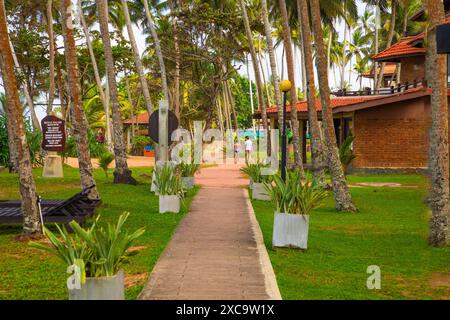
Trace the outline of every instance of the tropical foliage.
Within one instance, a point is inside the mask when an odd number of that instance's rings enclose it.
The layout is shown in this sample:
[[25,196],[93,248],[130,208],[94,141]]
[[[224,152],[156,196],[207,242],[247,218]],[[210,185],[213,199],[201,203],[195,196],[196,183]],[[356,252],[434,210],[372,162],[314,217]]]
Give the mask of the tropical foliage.
[[182,185],[180,173],[178,168],[174,164],[170,163],[165,163],[167,164],[155,166],[153,183],[156,187],[159,195],[175,195],[182,196],[184,191]]

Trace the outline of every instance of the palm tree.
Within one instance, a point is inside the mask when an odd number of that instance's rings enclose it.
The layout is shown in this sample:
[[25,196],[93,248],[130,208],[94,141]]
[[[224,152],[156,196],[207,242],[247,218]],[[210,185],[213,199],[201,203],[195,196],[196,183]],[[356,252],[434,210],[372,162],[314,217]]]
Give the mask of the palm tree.
[[[180,46],[179,44],[177,22],[177,18],[172,18],[172,26],[174,42],[175,60],[174,88],[173,105],[174,112],[178,119],[180,119],[180,83],[181,61]],[[168,2],[170,9],[171,13],[174,14],[178,7],[178,1],[174,0],[169,0]]]
[[94,77],[96,82],[100,100],[104,108],[105,112],[106,134],[106,142],[109,149],[111,150],[112,147],[111,142],[111,129],[109,111],[109,105],[108,100],[103,89],[100,75],[98,66],[94,52],[89,31],[84,15],[82,5],[82,0],[78,0],[78,14],[81,24],[85,38],[94,73]]
[[259,109],[261,109],[261,114],[263,123],[263,127],[266,131],[268,127],[267,122],[266,104],[264,102],[264,95],[262,81],[261,72],[258,63],[258,59],[253,41],[253,37],[250,25],[246,7],[244,0],[239,0],[243,18],[244,22],[245,30],[247,38],[255,76]]
[[327,151],[327,159],[334,192],[335,206],[338,211],[356,212],[357,210],[353,203],[342,167],[340,162],[332,114],[330,99],[330,91],[328,79],[328,72],[324,41],[323,40],[322,27],[319,0],[310,0],[312,22],[314,33],[317,56],[317,67],[322,107],[322,120],[324,132],[325,147]]
[[19,162],[19,183],[21,196],[22,210],[24,219],[23,228],[24,235],[42,234],[42,229],[37,201],[36,187],[33,176],[32,167],[29,150],[27,143],[25,127],[22,115],[22,107],[20,103],[17,80],[14,71],[14,61],[9,38],[4,1],[0,0],[0,63],[2,70],[2,74],[6,96],[7,116],[10,120]]
[[285,0],[279,0],[278,3],[281,16],[281,20],[283,29],[283,39],[286,56],[286,60],[288,75],[288,77],[292,85],[290,93],[291,112],[290,113],[291,119],[291,123],[293,134],[294,158],[295,163],[296,167],[300,169],[301,173],[303,170],[303,163],[300,149],[299,132],[299,124],[297,114],[297,90],[295,80],[293,54],[292,49],[291,38],[291,34]]
[[49,40],[49,56],[50,54],[49,61],[49,90],[48,99],[47,114],[50,114],[52,110],[54,97],[55,87],[55,44],[53,26],[52,2],[53,0],[48,0],[46,8],[46,16],[48,32]]
[[122,7],[128,34],[129,40],[132,48],[134,59],[135,66],[139,76],[141,84],[143,94],[147,109],[147,110],[150,115],[153,111],[153,107],[148,86],[145,76],[143,66],[136,41],[132,27],[131,20],[128,8],[127,1],[125,0],[121,0]]
[[[64,39],[65,55],[67,68],[70,98],[72,102],[72,120],[73,130],[76,142],[81,183],[83,188],[88,188],[95,184],[89,148],[86,117],[84,112],[81,91],[80,79],[78,65],[74,35],[74,29],[72,23],[72,4],[71,0],[64,0],[61,2],[62,26]],[[98,198],[98,194],[95,187],[90,190],[88,197],[92,199]]]
[[170,103],[169,97],[169,93],[168,84],[165,65],[160,42],[155,26],[148,4],[148,0],[143,0],[148,27],[150,31],[151,36],[154,42],[155,50],[156,54],[158,58],[161,72],[161,77],[164,97],[166,101]]
[[315,92],[314,69],[313,62],[310,25],[309,12],[307,0],[298,0],[300,19],[303,43],[303,49],[305,65],[305,70],[307,82],[307,88],[308,118],[311,137],[311,152],[314,178],[319,182],[323,183],[325,179],[324,170],[324,162],[322,142],[320,135],[320,129],[317,114]]
[[272,35],[272,27],[270,23],[267,8],[267,0],[261,0],[262,13],[262,17],[264,26],[264,31],[266,40],[266,44],[268,52],[270,63],[271,73],[271,77],[274,88],[275,100],[278,112],[278,116],[279,128],[282,128],[283,118],[282,106],[280,87],[280,81],[278,76],[276,60],[275,57],[273,40]]
[[114,148],[115,160],[114,183],[136,184],[136,180],[131,175],[131,171],[128,167],[126,155],[126,149],[123,136],[123,128],[118,97],[117,85],[115,77],[116,76],[108,25],[108,0],[96,0],[101,35],[103,44],[105,60],[107,72],[107,76],[109,87],[110,99],[112,110],[113,126]]
[[429,147],[429,163],[431,179],[431,186],[428,203],[432,211],[432,217],[430,223],[430,230],[429,241],[430,245],[438,247],[450,245],[450,218],[449,195],[449,156],[448,133],[448,111],[447,88],[447,59],[445,55],[437,53],[436,34],[436,26],[445,23],[445,15],[442,1],[425,0],[425,6],[428,13],[429,25],[427,40],[426,71],[426,77],[432,90],[431,99],[431,127]]

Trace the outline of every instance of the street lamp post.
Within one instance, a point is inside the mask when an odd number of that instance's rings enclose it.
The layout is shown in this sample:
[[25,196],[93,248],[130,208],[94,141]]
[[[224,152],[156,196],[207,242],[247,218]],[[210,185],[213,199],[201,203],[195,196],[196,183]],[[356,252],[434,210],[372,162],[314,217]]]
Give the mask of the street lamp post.
[[286,156],[287,152],[287,145],[286,124],[286,110],[287,98],[287,94],[290,90],[292,86],[291,82],[288,80],[283,80],[280,85],[280,89],[284,94],[283,113],[282,144],[282,150],[281,171],[281,177],[283,181],[286,181],[286,164],[287,160]]

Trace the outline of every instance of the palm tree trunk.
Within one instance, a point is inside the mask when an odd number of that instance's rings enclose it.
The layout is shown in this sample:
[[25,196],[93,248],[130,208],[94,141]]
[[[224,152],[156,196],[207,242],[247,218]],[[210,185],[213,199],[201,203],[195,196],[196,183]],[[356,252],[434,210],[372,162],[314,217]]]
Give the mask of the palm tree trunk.
[[325,50],[323,39],[319,0],[310,0],[312,23],[314,32],[317,55],[317,63],[319,84],[322,104],[322,121],[324,132],[325,146],[327,153],[328,164],[334,192],[335,206],[338,211],[356,212],[358,210],[353,203],[339,157],[331,107],[329,82],[328,81],[328,74]]
[[281,95],[280,88],[280,81],[278,75],[273,43],[272,34],[272,28],[269,20],[267,8],[267,0],[261,0],[262,11],[262,15],[264,26],[264,31],[266,39],[267,48],[269,55],[270,64],[271,70],[272,81],[274,88],[275,97],[275,101],[277,108],[278,114],[279,128],[282,128],[283,119]]
[[143,94],[147,109],[147,110],[150,115],[153,111],[153,107],[149,90],[147,82],[145,77],[143,65],[140,56],[138,48],[132,27],[131,20],[128,8],[127,1],[125,0],[121,0],[123,13],[124,13],[125,21],[128,33],[129,40],[131,45],[134,58],[135,67],[139,75],[140,80]]
[[297,168],[303,173],[303,169],[302,158],[300,150],[299,131],[299,124],[297,114],[297,89],[295,81],[294,67],[293,58],[290,30],[287,10],[285,0],[278,0],[279,4],[283,29],[283,39],[286,55],[286,60],[288,75],[288,77],[292,85],[290,93],[291,103],[291,110],[290,114],[291,118],[291,124],[293,132],[294,161]]
[[106,140],[109,150],[112,146],[111,141],[111,131],[110,124],[108,103],[107,98],[103,89],[101,78],[99,72],[98,66],[94,52],[90,36],[88,27],[84,17],[81,0],[78,0],[78,11],[79,17],[83,31],[85,37],[88,50],[94,73],[94,76],[97,86],[101,102],[103,106],[105,111],[106,127]]
[[267,130],[268,126],[267,118],[266,105],[264,101],[264,95],[262,83],[261,72],[258,63],[258,59],[254,45],[252,33],[250,27],[249,19],[247,13],[246,4],[245,6],[244,0],[240,0],[240,5],[244,22],[245,30],[247,38],[249,45],[249,49],[252,61],[255,76],[257,92],[258,102],[258,107],[261,111],[261,115],[263,123],[264,130]]
[[317,115],[315,92],[314,70],[312,50],[311,37],[310,23],[309,18],[307,0],[297,0],[299,8],[299,20],[301,24],[301,31],[303,42],[303,49],[305,61],[305,72],[307,80],[307,86],[308,118],[310,128],[311,140],[311,151],[313,171],[314,178],[320,183],[325,182],[323,146],[320,134],[320,128]]
[[[397,5],[395,0],[391,0],[391,21],[389,29],[388,39],[387,44],[387,48],[391,46],[393,39],[395,28],[395,24],[397,13]],[[380,88],[383,82],[384,74],[385,63],[384,61],[381,65],[379,75],[377,80],[376,89]]]
[[344,19],[344,32],[343,47],[342,58],[341,56],[342,62],[340,63],[342,63],[340,83],[340,88],[343,89],[345,88],[345,75],[346,59],[346,55],[347,35],[347,23]]
[[9,39],[4,0],[0,0],[0,55],[6,101],[6,107],[7,117],[11,119],[13,136],[15,141],[19,163],[19,183],[23,216],[23,233],[26,235],[41,234],[42,230],[39,208],[38,207],[36,189],[31,165],[29,149],[27,143],[25,127],[22,114],[22,107],[20,101],[18,89],[19,88],[14,69],[14,61],[11,47]]
[[109,86],[110,99],[112,110],[113,125],[114,147],[115,160],[114,183],[136,184],[136,180],[132,176],[127,164],[126,149],[123,134],[123,125],[121,117],[119,100],[118,99],[117,85],[115,77],[116,75],[109,33],[108,20],[108,0],[96,0],[100,29],[103,45],[105,58],[105,62],[107,70],[107,75]]
[[431,126],[429,148],[429,162],[431,185],[428,201],[429,206],[432,211],[432,216],[430,222],[430,228],[429,241],[430,245],[438,247],[446,246],[450,246],[450,218],[449,195],[449,156],[448,133],[448,111],[447,88],[447,63],[446,55],[437,53],[436,34],[436,26],[445,23],[445,17],[443,5],[442,1],[436,1],[426,0],[425,4],[428,14],[430,25],[427,36],[427,41],[428,45],[426,59],[426,77],[432,90],[431,97]]
[[[172,27],[174,40],[175,60],[174,88],[173,105],[174,112],[178,119],[180,119],[180,79],[181,63],[181,59],[179,43],[178,36],[177,21],[175,18],[172,22]],[[174,13],[176,8],[175,6],[176,4],[174,0],[169,1],[170,8],[172,13]]]
[[[7,116],[7,122],[9,154],[9,168],[8,168],[10,173],[19,173],[19,162],[18,153],[16,145],[15,136],[13,129],[14,123],[12,119],[12,117]],[[5,105],[6,107],[6,102]],[[5,112],[7,111],[6,109]]]
[[[375,46],[375,54],[377,54],[379,50],[378,37],[379,39],[379,27],[380,15],[379,0],[377,0],[377,2],[375,6],[375,29],[374,38]],[[377,89],[378,77],[378,64],[375,60],[374,63],[374,74],[373,89],[375,90]]]
[[[80,79],[74,35],[74,29],[72,23],[72,4],[71,0],[63,0],[61,3],[62,21],[64,21],[62,26],[63,30],[65,54],[68,75],[69,91],[73,105],[71,110],[72,116],[73,131],[76,141],[81,184],[84,189],[96,184],[95,183],[89,148],[86,117],[84,113],[81,91]],[[98,194],[96,188],[92,188],[89,193],[89,198],[94,199],[98,198]]]
[[168,101],[170,106],[169,97],[169,93],[168,84],[165,65],[161,47],[160,42],[150,10],[148,5],[148,1],[144,0],[143,3],[144,3],[145,11],[147,19],[148,26],[155,46],[155,51],[159,61],[161,73],[161,77],[164,97],[166,101]]
[[49,41],[49,85],[48,104],[46,112],[49,114],[52,112],[53,104],[55,89],[55,44],[53,28],[52,2],[52,0],[47,1],[46,13]]

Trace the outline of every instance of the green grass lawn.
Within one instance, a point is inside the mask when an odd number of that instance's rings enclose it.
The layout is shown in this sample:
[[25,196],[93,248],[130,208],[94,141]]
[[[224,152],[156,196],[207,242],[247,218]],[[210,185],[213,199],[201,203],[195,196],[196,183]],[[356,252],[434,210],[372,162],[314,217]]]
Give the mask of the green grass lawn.
[[[102,222],[114,222],[122,212],[127,211],[131,213],[125,227],[134,230],[144,226],[147,230],[142,237],[136,241],[135,246],[140,247],[139,254],[130,258],[130,263],[125,266],[126,282],[127,287],[126,294],[127,299],[135,299],[142,289],[149,274],[157,260],[169,241],[175,228],[184,215],[197,189],[190,191],[185,200],[181,214],[158,214],[158,198],[150,192],[151,168],[134,168],[133,175],[138,181],[138,186],[120,185],[112,184],[112,171],[107,179],[102,170],[95,170],[95,177],[103,203],[97,210]],[[0,225],[0,299],[64,299],[68,297],[66,286],[66,266],[58,259],[42,251],[31,247],[27,243],[15,241],[15,237],[21,233],[21,226],[8,226]],[[80,191],[78,169],[64,167],[64,179],[42,179],[42,169],[36,169],[34,173],[38,192],[44,199],[65,199]],[[17,175],[12,175],[3,170],[0,174],[0,199],[19,199]]]
[[[253,201],[254,210],[263,232],[264,238],[283,298],[288,299],[450,299],[450,248],[430,248],[427,243],[429,212],[425,205],[426,191],[426,179],[418,175],[358,175],[349,177],[350,183],[367,182],[392,182],[412,186],[416,184],[417,188],[379,188],[375,187],[351,188],[352,195],[360,211],[356,214],[338,213],[334,210],[332,195],[321,208],[316,209],[310,218],[310,232],[307,252],[293,249],[272,249],[271,242],[274,207],[266,202],[260,201]],[[371,265],[378,265],[381,269],[381,290],[370,290],[366,288],[367,267]]]

